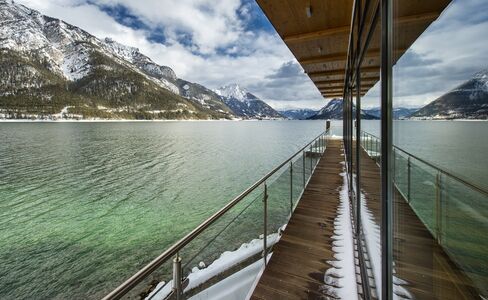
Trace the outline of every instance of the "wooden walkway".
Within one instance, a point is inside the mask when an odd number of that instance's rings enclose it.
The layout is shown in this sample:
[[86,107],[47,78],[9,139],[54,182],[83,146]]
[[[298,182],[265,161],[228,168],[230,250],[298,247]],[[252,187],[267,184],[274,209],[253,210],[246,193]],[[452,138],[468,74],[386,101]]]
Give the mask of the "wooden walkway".
[[326,151],[317,166],[312,177],[303,194],[280,240],[273,248],[273,254],[258,284],[255,289],[251,299],[327,299],[324,289],[324,275],[327,269],[333,267],[327,262],[335,260],[332,246],[334,231],[334,220],[337,215],[337,210],[339,206],[339,188],[343,185],[343,180],[340,174],[343,170],[342,144],[341,140],[329,140]]
[[[314,173],[299,202],[281,239],[273,248],[273,254],[250,299],[335,299],[334,295],[327,294],[328,287],[324,282],[324,275],[327,269],[334,267],[329,263],[335,260],[332,248],[334,229],[334,223],[340,203],[339,191],[344,179],[339,175],[343,170],[342,142],[338,140],[329,140],[327,150],[317,166]],[[462,273],[437,244],[429,232],[400,194],[396,192],[395,197],[394,253],[396,284],[395,290],[399,299],[480,299],[468,278]],[[366,196],[367,209],[373,214],[373,223],[380,224],[381,211],[380,200],[380,169],[363,150],[361,156],[362,189]],[[374,279],[369,279],[374,288]]]

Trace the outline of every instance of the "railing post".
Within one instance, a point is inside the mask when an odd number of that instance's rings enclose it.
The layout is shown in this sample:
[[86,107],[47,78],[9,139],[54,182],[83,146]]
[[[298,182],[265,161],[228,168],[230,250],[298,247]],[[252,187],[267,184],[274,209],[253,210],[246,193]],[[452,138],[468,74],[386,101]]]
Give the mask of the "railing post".
[[441,180],[441,173],[438,171],[436,175],[436,185],[435,183],[436,189],[436,204],[435,208],[436,226],[436,237],[439,245],[441,245],[442,226],[441,221],[441,203],[442,199]]
[[366,150],[369,156],[370,141],[370,138],[368,134],[367,136],[367,143],[366,147],[367,149]]
[[312,150],[312,146],[310,146],[310,168],[311,166],[310,170],[311,174],[309,175],[311,176],[313,172],[313,159]]
[[393,167],[393,175],[392,180],[395,184],[396,180],[396,170],[397,172],[396,167],[396,155],[395,148],[392,148],[393,164],[392,163]]
[[378,149],[378,139],[375,139],[375,145],[376,151],[375,149],[376,155],[377,164],[378,163],[380,163],[380,161]]
[[409,154],[407,162],[407,202],[409,203],[411,199],[411,158]]
[[264,264],[266,267],[267,263],[267,200],[268,198],[267,185],[265,181],[264,185],[264,189],[263,206],[263,221],[264,225],[263,230],[263,254]]
[[290,218],[293,211],[293,161],[290,161]]
[[173,291],[175,295],[177,300],[181,300],[183,299],[182,278],[182,273],[181,258],[177,253],[174,259],[173,260]]
[[306,182],[305,165],[305,151],[302,152],[303,157],[302,161],[303,173],[303,188],[305,189]]

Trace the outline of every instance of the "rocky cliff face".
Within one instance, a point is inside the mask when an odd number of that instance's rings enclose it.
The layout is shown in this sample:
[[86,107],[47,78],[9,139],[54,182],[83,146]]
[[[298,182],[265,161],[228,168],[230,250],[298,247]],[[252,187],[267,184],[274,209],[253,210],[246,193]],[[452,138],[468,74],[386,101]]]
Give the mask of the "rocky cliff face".
[[234,118],[234,114],[212,91],[202,86],[179,79],[170,67],[158,65],[136,48],[126,46],[109,39],[100,40],[83,30],[59,20],[45,16],[24,6],[6,1],[0,1],[0,117],[27,118],[49,118],[64,111],[64,117],[89,118],[196,119]]
[[284,117],[271,107],[257,97],[238,85],[239,84],[229,84],[231,85],[224,86],[216,90],[215,93],[220,96],[225,104],[233,111],[236,116],[243,118],[273,119],[280,119]]

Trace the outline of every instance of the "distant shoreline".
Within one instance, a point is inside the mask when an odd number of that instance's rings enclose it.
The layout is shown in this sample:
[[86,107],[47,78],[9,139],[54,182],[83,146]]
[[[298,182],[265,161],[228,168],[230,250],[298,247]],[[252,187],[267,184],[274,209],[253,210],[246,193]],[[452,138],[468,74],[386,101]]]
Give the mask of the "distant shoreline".
[[256,121],[284,121],[287,119],[235,119],[229,120],[230,119],[207,120],[200,120],[170,119],[164,119],[144,120],[122,119],[104,119],[88,120],[90,119],[82,120],[71,120],[67,119],[63,120],[41,120],[33,119],[35,120],[23,119],[0,119],[0,123],[94,123],[111,122],[115,123],[130,122],[183,122],[213,122],[217,121],[236,122],[245,121],[243,122]]
[[[72,119],[52,120],[44,120],[36,119],[32,120],[28,119],[0,119],[0,123],[115,123],[138,122],[144,123],[159,122],[213,122],[217,121],[234,122],[242,122],[269,121],[327,121],[324,119],[309,120],[293,119],[228,119],[208,120],[200,119],[202,120],[195,119],[191,120],[185,119],[161,119],[145,120],[123,119],[88,119],[76,120]],[[488,121],[488,119],[427,119],[423,120],[415,119],[409,119],[405,120],[392,120],[395,121],[454,121],[459,122],[466,121],[464,122]],[[341,121],[343,120],[337,119],[332,119],[329,121]],[[379,120],[362,120],[365,121],[381,121]]]

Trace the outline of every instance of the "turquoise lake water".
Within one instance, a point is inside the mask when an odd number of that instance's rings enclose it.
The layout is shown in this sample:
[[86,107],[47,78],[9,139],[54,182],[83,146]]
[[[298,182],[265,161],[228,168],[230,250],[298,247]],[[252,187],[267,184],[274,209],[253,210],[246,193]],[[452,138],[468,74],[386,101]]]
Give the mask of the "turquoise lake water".
[[[242,191],[319,134],[324,127],[324,121],[297,121],[213,122],[46,123],[0,123],[0,262],[0,299],[75,299],[98,298],[127,278]],[[396,130],[398,146],[486,187],[487,178],[488,122],[403,122]],[[373,134],[378,132],[379,122],[366,121],[362,127]],[[341,121],[333,122],[333,134],[342,135]]]

